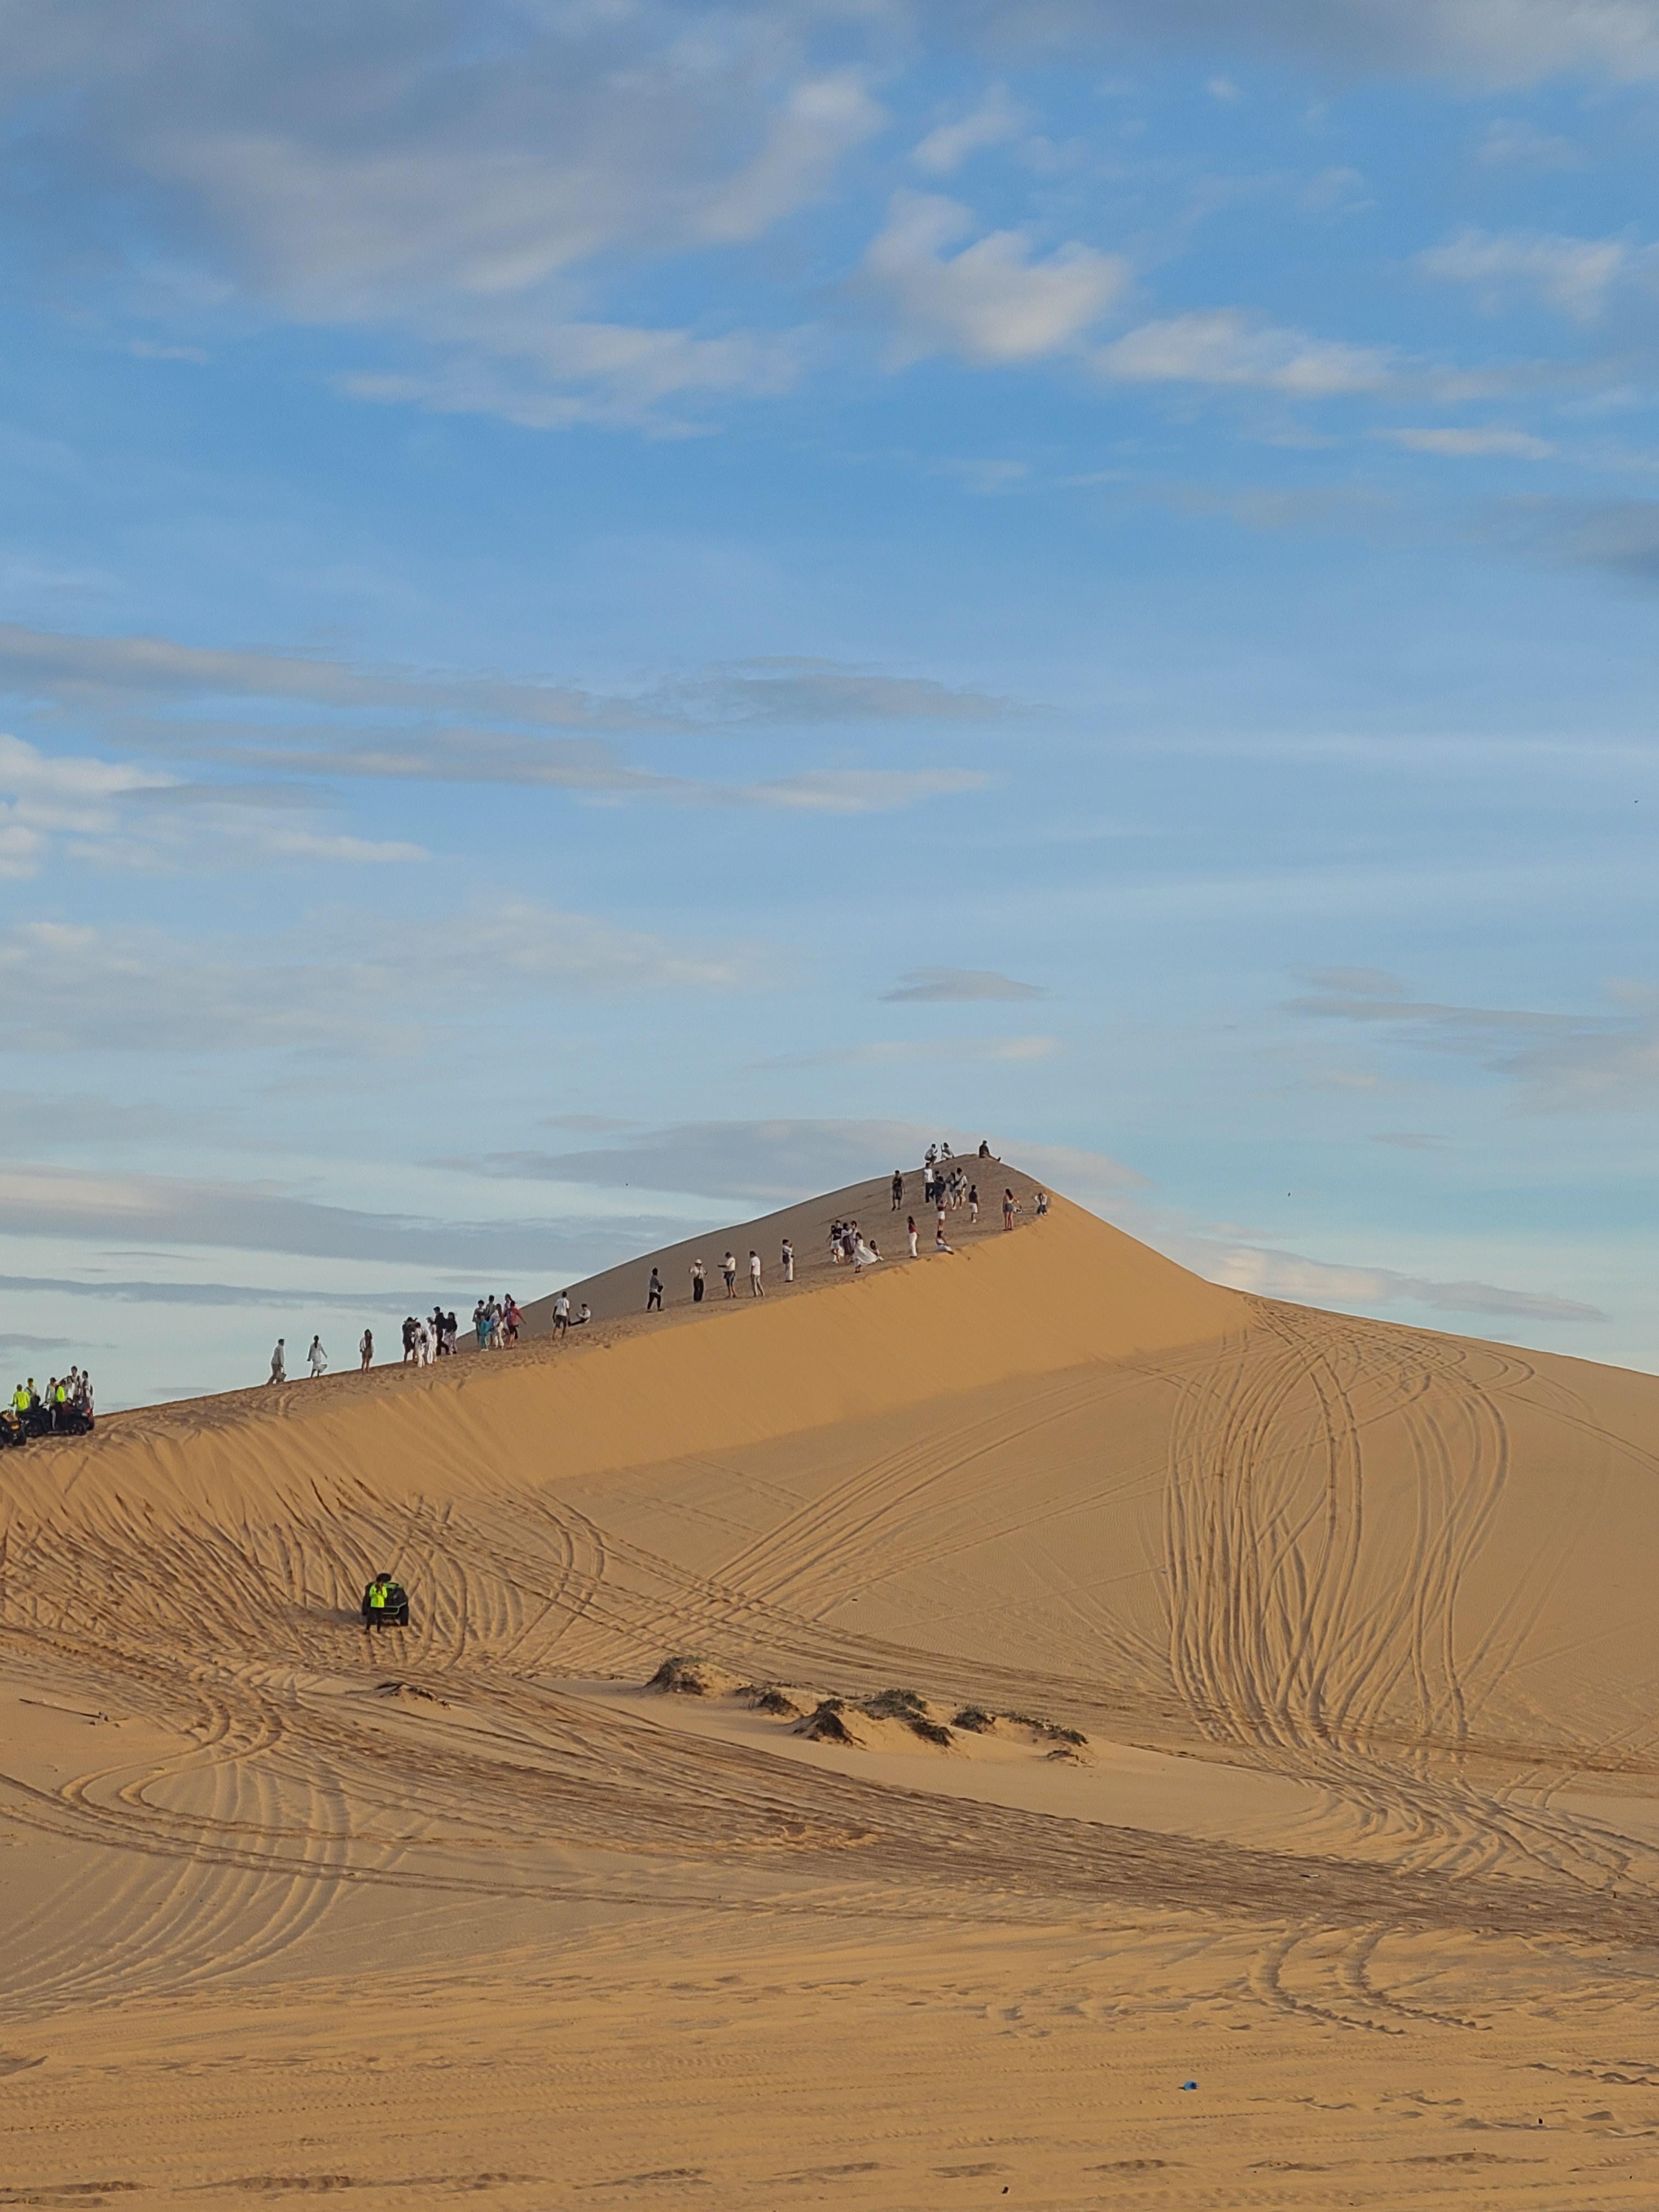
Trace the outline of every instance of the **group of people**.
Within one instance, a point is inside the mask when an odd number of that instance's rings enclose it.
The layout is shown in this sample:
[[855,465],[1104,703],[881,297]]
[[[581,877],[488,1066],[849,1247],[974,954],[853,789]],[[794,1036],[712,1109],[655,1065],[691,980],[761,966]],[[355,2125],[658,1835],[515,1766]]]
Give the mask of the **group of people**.
[[830,1249],[831,1263],[835,1265],[851,1265],[856,1272],[880,1262],[882,1256],[873,1235],[865,1236],[855,1219],[831,1221],[830,1231]]
[[91,1431],[95,1419],[93,1389],[89,1374],[73,1365],[66,1376],[50,1378],[44,1391],[37,1389],[33,1376],[17,1384],[0,1420],[0,1446],[20,1445],[33,1439],[55,1434],[85,1434]]
[[[429,1316],[406,1316],[401,1326],[402,1364],[424,1367],[456,1352],[459,1328],[456,1313],[436,1305]],[[523,1316],[514,1298],[511,1295],[478,1298],[471,1322],[479,1350],[500,1350],[517,1344]],[[327,1373],[330,1359],[318,1334],[313,1335],[307,1357],[307,1371],[313,1380]],[[285,1339],[278,1338],[272,1353],[268,1383],[283,1384],[288,1381]],[[360,1371],[367,1372],[374,1362],[374,1341],[372,1328],[365,1328],[358,1347]]]
[[[935,1209],[934,1252],[948,1255],[954,1250],[946,1236],[947,1214],[965,1204],[972,1224],[979,1221],[981,1200],[977,1184],[946,1143],[929,1146],[922,1168],[924,1204]],[[831,1265],[851,1267],[857,1274],[881,1262],[883,1256],[874,1235],[862,1231],[856,1219],[836,1218],[829,1224],[829,1254]],[[727,1250],[720,1266],[726,1299],[736,1299],[743,1272],[735,1254]],[[666,1287],[659,1266],[652,1265],[647,1283],[646,1311],[662,1311]],[[750,1249],[746,1268],[750,1298],[766,1296],[765,1273],[759,1251]],[[701,1258],[690,1261],[691,1303],[702,1304],[708,1291],[708,1271]],[[1003,1227],[1011,1231],[1023,1209],[1012,1188],[1005,1188],[1002,1198]],[[783,1281],[795,1280],[795,1251],[790,1238],[781,1241],[780,1264]],[[906,1188],[905,1171],[895,1169],[890,1183],[891,1211],[902,1212]],[[909,1257],[919,1257],[920,1231],[915,1213],[906,1216],[905,1233]],[[1035,1212],[1041,1217],[1048,1212],[1048,1194],[1039,1188],[1034,1197]],[[994,1158],[988,1142],[981,1142],[976,1157],[983,1161]]]
[[552,1327],[555,1336],[567,1334],[571,1328],[589,1325],[592,1318],[591,1307],[586,1300],[581,1303],[580,1310],[573,1314],[570,1297],[568,1291],[561,1291],[555,1297],[552,1314]]

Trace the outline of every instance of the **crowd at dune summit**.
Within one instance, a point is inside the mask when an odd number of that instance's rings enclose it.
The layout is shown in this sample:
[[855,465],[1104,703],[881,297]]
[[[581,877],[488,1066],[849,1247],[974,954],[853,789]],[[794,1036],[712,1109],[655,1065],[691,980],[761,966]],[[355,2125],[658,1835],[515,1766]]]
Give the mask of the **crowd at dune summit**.
[[[959,1158],[945,1141],[928,1145],[921,1170],[921,1210],[933,1216],[931,1251],[940,1255],[954,1252],[946,1231],[951,1217],[965,1210],[969,1226],[978,1225],[983,1202],[976,1176],[994,1158],[988,1141],[981,1140],[976,1155]],[[438,1304],[429,1316],[406,1316],[401,1326],[401,1364],[424,1368],[457,1353],[461,1331],[456,1313]],[[524,1316],[514,1297],[480,1296],[473,1310],[471,1327],[477,1350],[495,1352],[518,1345]],[[875,1230],[836,1216],[828,1224],[829,1263],[860,1276],[884,1261]],[[744,1256],[726,1249],[717,1266],[726,1300],[761,1299],[768,1296],[769,1267],[758,1248],[750,1248]],[[921,1257],[922,1232],[915,1212],[905,1212],[909,1177],[896,1167],[890,1180],[890,1213],[903,1214],[906,1255]],[[552,1300],[550,1329],[556,1339],[591,1323],[594,1316],[586,1300],[575,1308],[569,1289],[561,1289]],[[659,1264],[652,1263],[643,1290],[646,1312],[661,1312],[672,1298]],[[783,1236],[770,1279],[786,1285],[796,1281],[797,1255],[792,1237]],[[700,1256],[689,1264],[690,1303],[702,1305],[708,1293],[711,1271]],[[306,1355],[305,1371],[313,1380],[329,1373],[330,1358],[319,1334],[313,1335]],[[289,1380],[286,1339],[279,1337],[271,1353],[268,1384],[284,1385]],[[1011,1231],[1023,1209],[1012,1188],[1004,1187],[1000,1201],[1003,1229]],[[358,1345],[359,1371],[367,1372],[375,1362],[373,1328],[365,1328]],[[1048,1195],[1039,1188],[1033,1198],[1037,1215],[1048,1212]]]

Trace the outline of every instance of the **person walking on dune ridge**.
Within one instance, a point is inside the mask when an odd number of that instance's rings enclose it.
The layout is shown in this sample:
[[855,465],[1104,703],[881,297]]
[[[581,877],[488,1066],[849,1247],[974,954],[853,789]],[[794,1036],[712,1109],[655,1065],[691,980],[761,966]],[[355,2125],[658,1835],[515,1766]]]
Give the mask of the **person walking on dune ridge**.
[[765,1295],[762,1276],[763,1273],[762,1263],[758,1252],[751,1249],[749,1256],[749,1270],[751,1297],[760,1297]]
[[911,1214],[907,1217],[907,1239],[909,1256],[913,1258],[918,1256],[918,1230],[915,1214]]
[[795,1279],[795,1255],[792,1239],[786,1237],[781,1242],[781,1260],[786,1283],[793,1284]]
[[706,1271],[701,1259],[694,1259],[690,1269],[692,1289],[692,1298],[694,1304],[703,1302],[706,1286]]
[[653,1265],[651,1270],[647,1287],[647,1312],[662,1310],[664,1285],[657,1267]]
[[1021,1210],[1012,1189],[1006,1187],[1002,1204],[1003,1225],[1005,1231],[1012,1231],[1016,1214]]
[[902,1170],[896,1168],[891,1179],[891,1211],[900,1211],[903,1206],[904,1187],[904,1177]]
[[308,1354],[309,1372],[313,1380],[327,1371],[327,1355],[320,1342],[320,1336],[314,1334]]
[[374,1354],[374,1341],[371,1329],[365,1328],[360,1344],[360,1371],[366,1372],[372,1367]]
[[278,1338],[272,1353],[268,1384],[281,1384],[286,1382],[285,1352],[285,1339]]
[[737,1265],[734,1255],[729,1250],[724,1255],[721,1268],[726,1298],[731,1301],[736,1297],[735,1284],[737,1278]]

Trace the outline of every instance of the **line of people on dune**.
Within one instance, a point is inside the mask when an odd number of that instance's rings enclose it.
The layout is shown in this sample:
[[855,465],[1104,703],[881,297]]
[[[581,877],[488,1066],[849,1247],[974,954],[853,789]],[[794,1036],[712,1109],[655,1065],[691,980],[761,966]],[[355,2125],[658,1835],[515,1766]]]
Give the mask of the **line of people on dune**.
[[0,1446],[16,1445],[53,1434],[86,1434],[93,1428],[96,1416],[90,1374],[73,1365],[67,1376],[50,1378],[44,1392],[37,1389],[33,1376],[16,1384],[10,1400],[0,1415]]
[[[424,1367],[456,1352],[459,1330],[456,1313],[435,1305],[431,1316],[406,1316],[401,1327],[402,1364]],[[477,1302],[471,1324],[479,1350],[498,1351],[516,1345],[524,1316],[512,1294],[498,1300],[493,1294]],[[328,1372],[329,1357],[319,1334],[314,1334],[306,1360],[310,1376],[315,1380]],[[285,1338],[278,1338],[272,1353],[268,1384],[285,1384],[287,1380]],[[374,1364],[374,1346],[372,1328],[365,1328],[359,1346],[360,1371],[367,1372]]]

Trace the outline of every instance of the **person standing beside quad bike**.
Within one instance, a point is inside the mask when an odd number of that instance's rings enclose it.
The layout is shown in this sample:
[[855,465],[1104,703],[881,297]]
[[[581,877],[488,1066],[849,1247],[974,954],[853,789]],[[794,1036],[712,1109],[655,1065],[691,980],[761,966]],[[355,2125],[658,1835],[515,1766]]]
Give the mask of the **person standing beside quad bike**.
[[365,1628],[393,1625],[406,1628],[410,1624],[410,1600],[401,1584],[388,1571],[374,1575],[365,1589],[361,1607]]

